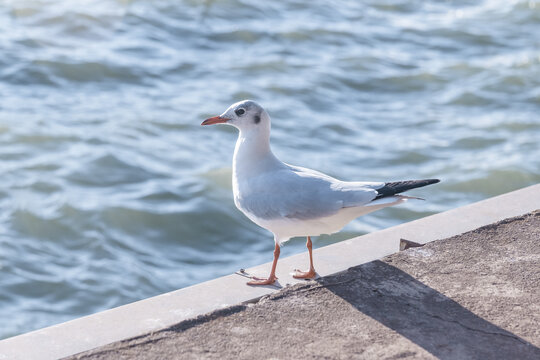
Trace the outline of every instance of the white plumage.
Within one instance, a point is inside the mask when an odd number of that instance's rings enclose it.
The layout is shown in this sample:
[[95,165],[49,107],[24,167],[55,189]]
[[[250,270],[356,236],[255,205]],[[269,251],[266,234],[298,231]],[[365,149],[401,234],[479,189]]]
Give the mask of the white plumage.
[[[297,236],[315,236],[334,233],[340,230],[349,222],[357,217],[375,210],[404,201],[398,196],[373,202],[377,194],[376,189],[383,187],[385,183],[344,182],[314,171],[281,163],[277,159],[258,176],[243,176],[243,164],[237,164],[233,170],[233,188],[235,204],[247,217],[260,226],[274,233],[276,242],[281,243]],[[266,156],[273,156],[271,152]]]
[[312,261],[310,236],[335,233],[355,218],[376,210],[401,203],[409,197],[396,194],[411,188],[427,185],[439,181],[434,179],[393,183],[375,182],[344,182],[313,170],[283,163],[272,154],[269,143],[271,123],[269,115],[260,105],[249,99],[232,105],[221,115],[205,120],[202,125],[222,123],[234,126],[240,130],[233,157],[233,191],[235,204],[250,220],[273,233],[276,244],[272,271],[268,279],[257,279],[247,284],[272,284],[275,280],[275,268],[279,254],[279,245],[292,237],[301,236],[308,236],[308,249],[310,253],[311,267],[309,272],[298,272],[296,277],[315,277]]

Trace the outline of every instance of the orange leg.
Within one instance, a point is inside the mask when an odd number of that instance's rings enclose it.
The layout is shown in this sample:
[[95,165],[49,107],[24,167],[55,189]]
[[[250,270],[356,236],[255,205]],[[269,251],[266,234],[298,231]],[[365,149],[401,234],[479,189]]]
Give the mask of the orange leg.
[[274,253],[274,258],[271,271],[269,276],[267,279],[255,277],[253,276],[251,281],[247,282],[248,285],[270,285],[274,283],[277,279],[276,275],[275,277],[275,272],[277,264],[278,259],[280,254],[280,248],[276,241]]
[[307,249],[308,248],[310,263],[310,269],[306,272],[295,269],[295,273],[292,277],[299,279],[304,279],[313,278],[317,275],[316,274],[313,263],[312,248],[312,243],[310,238],[308,235],[306,245]]

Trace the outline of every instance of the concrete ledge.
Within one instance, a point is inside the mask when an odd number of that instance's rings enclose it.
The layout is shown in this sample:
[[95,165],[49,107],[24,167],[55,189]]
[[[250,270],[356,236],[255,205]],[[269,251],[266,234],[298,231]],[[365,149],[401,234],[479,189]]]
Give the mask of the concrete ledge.
[[435,241],[350,268],[343,272],[292,286],[262,298],[252,304],[239,304],[187,320],[165,329],[114,343],[71,356],[65,360],[127,359],[131,360],[192,359],[224,360],[287,359],[501,359],[540,360],[540,309],[537,302],[540,296],[540,247],[540,210],[520,216],[506,219],[453,237]]
[[[227,306],[245,302],[249,302],[276,291],[277,287],[263,287],[253,288],[245,285],[246,278],[236,275],[229,275],[224,277],[85,317],[0,341],[0,359],[56,359],[74,354],[113,342],[165,328],[190,318]],[[400,237],[419,243],[423,243],[460,234],[507,218],[522,215],[540,208],[540,184],[463,207],[318,249],[314,252],[318,272],[322,277],[341,272],[351,267],[384,257],[399,250]],[[280,286],[296,283],[289,273],[294,267],[305,265],[307,259],[305,253],[280,260],[278,267],[278,276],[282,282]],[[266,275],[271,264],[264,264],[248,270],[249,273]]]

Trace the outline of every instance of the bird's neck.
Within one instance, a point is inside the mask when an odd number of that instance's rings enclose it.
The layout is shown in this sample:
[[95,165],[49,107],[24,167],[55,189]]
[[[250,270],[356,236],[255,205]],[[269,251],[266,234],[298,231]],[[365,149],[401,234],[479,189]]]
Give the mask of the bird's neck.
[[233,172],[234,176],[242,176],[246,177],[253,176],[272,169],[279,166],[281,163],[273,154],[270,148],[269,137],[269,132],[264,131],[252,130],[247,132],[240,130],[236,144],[233,159]]

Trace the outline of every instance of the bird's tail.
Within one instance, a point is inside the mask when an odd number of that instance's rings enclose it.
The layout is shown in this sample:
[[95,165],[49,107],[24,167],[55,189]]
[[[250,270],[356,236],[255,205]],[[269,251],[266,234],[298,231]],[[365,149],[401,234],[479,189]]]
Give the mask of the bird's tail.
[[421,187],[429,185],[440,182],[440,179],[426,179],[422,180],[411,180],[392,182],[385,183],[384,186],[376,190],[378,194],[374,200],[380,199],[385,197],[389,197],[412,189]]

